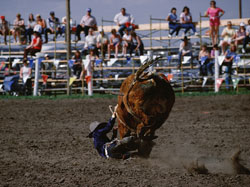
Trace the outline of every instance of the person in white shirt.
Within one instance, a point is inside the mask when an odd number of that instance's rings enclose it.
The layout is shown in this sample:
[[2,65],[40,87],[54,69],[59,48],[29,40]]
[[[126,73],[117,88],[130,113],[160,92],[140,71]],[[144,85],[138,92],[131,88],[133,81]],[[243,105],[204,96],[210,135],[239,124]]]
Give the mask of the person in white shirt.
[[127,49],[130,49],[131,41],[131,36],[128,30],[126,29],[125,28],[125,33],[122,38],[123,44],[123,55],[126,56],[127,54]]
[[97,49],[100,49],[102,56],[103,57],[105,57],[105,53],[106,54],[109,42],[109,38],[108,37],[104,32],[104,30],[101,30],[98,36],[97,37],[97,45],[96,43]]
[[22,90],[25,96],[27,93],[29,96],[32,92],[32,86],[31,77],[32,71],[31,67],[28,67],[28,65],[27,60],[24,60],[23,62],[23,66],[20,70],[20,71],[19,75],[22,80],[23,84]]
[[80,34],[82,30],[83,32],[84,30],[85,37],[87,36],[90,28],[93,28],[91,29],[95,30],[97,29],[97,25],[96,18],[93,16],[91,14],[92,11],[91,8],[88,8],[87,10],[87,14],[84,16],[83,16],[79,25],[77,25],[76,34],[77,39],[76,42],[80,40],[81,40]]
[[193,23],[192,18],[192,14],[190,12],[189,8],[185,6],[183,9],[182,13],[180,14],[180,18],[181,28],[184,28],[185,29],[184,34],[186,35],[189,30],[192,29],[192,30],[194,34],[194,35],[198,35],[198,33],[196,31],[195,25]]
[[246,27],[246,35],[243,41],[243,44],[242,53],[245,53],[246,51],[246,46],[250,41],[250,18],[248,21],[248,25]]
[[[134,19],[132,15],[128,13],[126,13],[126,9],[125,8],[121,8],[121,12],[115,15],[114,20],[115,23],[119,26],[119,30],[118,31],[121,37],[123,36],[123,32],[125,29],[125,28],[129,29],[129,31],[132,30],[132,25],[130,25],[134,23]],[[126,23],[129,26],[127,27],[126,27]]]
[[90,50],[90,49],[94,50],[96,56],[97,55],[98,57],[98,51],[96,46],[97,42],[97,38],[95,34],[94,35],[94,31],[91,27],[89,30],[89,32],[85,39],[85,43],[83,51],[84,55],[86,55],[86,52]]
[[180,45],[179,51],[179,55],[178,68],[178,70],[181,66],[182,57],[187,56],[191,56],[191,66],[192,64],[192,45],[190,41],[189,43],[189,38],[188,40],[187,36],[185,36]]
[[221,36],[223,39],[222,41],[221,39],[220,45],[222,49],[222,53],[225,54],[226,48],[232,43],[233,39],[235,39],[236,34],[235,29],[232,28],[232,22],[230,21],[227,22],[227,27],[223,29]]

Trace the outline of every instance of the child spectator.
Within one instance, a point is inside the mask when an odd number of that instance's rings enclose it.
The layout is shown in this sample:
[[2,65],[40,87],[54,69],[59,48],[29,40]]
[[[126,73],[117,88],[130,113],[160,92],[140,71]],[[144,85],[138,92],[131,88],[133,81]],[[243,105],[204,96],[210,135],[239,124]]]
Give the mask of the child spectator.
[[235,31],[232,27],[232,25],[231,21],[228,21],[227,23],[227,27],[225,28],[224,29],[221,36],[223,37],[223,39],[220,44],[222,48],[222,53],[225,54],[226,47],[230,45],[232,41],[235,37],[236,32]]
[[140,55],[140,56],[144,54],[144,45],[141,39],[136,33],[137,32],[132,31],[131,34],[131,38],[130,53],[130,57],[135,49],[135,55]]
[[246,37],[246,33],[245,24],[242,22],[241,21],[239,29],[236,33],[235,39],[234,39],[236,47],[238,47],[238,45],[243,43],[244,38]]
[[4,37],[4,42],[6,46],[7,44],[7,36],[9,33],[9,28],[8,24],[10,24],[5,20],[5,16],[1,16],[0,32],[0,35],[3,35]]
[[250,18],[248,21],[248,26],[246,28],[246,35],[243,41],[243,45],[242,52],[243,53],[247,52],[244,50],[246,50],[246,46],[250,41]]
[[[128,13],[126,13],[126,9],[125,8],[121,8],[121,12],[115,15],[114,20],[115,23],[119,26],[119,30],[118,31],[121,37],[123,36],[123,32],[125,29],[126,28],[130,31],[131,29],[132,31],[132,25],[130,25],[134,23],[134,19],[132,15]],[[126,25],[128,22],[130,26],[127,28]]]
[[75,55],[73,57],[74,61],[75,60],[73,64],[73,71],[74,77],[75,75],[78,79],[79,78],[82,70],[82,61],[81,54],[79,50],[78,49],[75,53]]
[[123,55],[126,56],[127,54],[127,49],[130,49],[131,45],[131,36],[128,30],[129,29],[125,29],[125,33],[122,38],[123,42]]
[[93,28],[91,29],[96,30],[97,28],[97,24],[96,19],[95,17],[91,15],[91,10],[92,12],[91,8],[89,8],[87,9],[87,13],[86,15],[82,17],[80,24],[81,25],[77,25],[76,34],[77,39],[76,42],[81,40],[80,34],[82,30],[83,32],[84,30],[85,37],[87,36],[90,28]]
[[29,15],[29,17],[27,23],[27,28],[25,33],[26,39],[27,41],[27,35],[28,37],[28,41],[30,45],[31,42],[31,36],[33,33],[34,28],[36,24],[36,22],[32,13]]
[[218,51],[219,49],[218,44],[215,44],[212,49],[210,53],[210,61],[207,66],[208,71],[212,76],[214,73],[213,66],[215,62],[215,51]]
[[180,23],[178,23],[177,14],[176,16],[176,11],[177,11],[175,7],[174,6],[171,10],[171,13],[169,13],[166,19],[169,23],[169,29],[172,29],[171,33],[170,31],[168,36],[171,38],[174,33],[176,32],[176,36],[178,36],[179,31],[181,27]]
[[22,91],[24,95],[30,95],[32,92],[32,86],[31,77],[32,71],[31,67],[28,67],[28,64],[26,59],[24,59],[23,62],[23,66],[20,70],[20,74],[19,72],[20,77],[22,80],[23,84]]
[[47,19],[47,23],[48,27],[45,31],[45,42],[43,43],[47,43],[48,41],[48,33],[52,33],[53,35],[55,32],[55,36],[53,37],[53,41],[55,41],[55,38],[56,40],[58,34],[62,35],[60,24],[60,22],[58,18],[54,16],[56,15],[55,14],[54,11],[51,11],[50,14],[50,18]]
[[[220,17],[224,15],[224,11],[220,8],[216,7],[216,2],[212,0],[210,3],[210,7],[207,10],[205,14],[205,16],[209,16],[210,29],[210,33],[209,33],[212,40],[212,45],[218,44],[217,43],[218,36],[220,21]],[[221,15],[220,13],[221,11]]]
[[42,41],[40,33],[39,33],[35,31],[34,33],[34,37],[30,45],[26,47],[24,51],[24,55],[23,58],[26,59],[27,59],[27,55],[30,53],[31,56],[35,55],[35,53],[40,52],[42,47]]
[[200,75],[203,76],[207,76],[208,72],[207,66],[209,62],[210,55],[207,49],[207,46],[206,45],[202,45],[201,49],[199,53],[199,57],[200,69]]
[[15,37],[18,37],[20,45],[21,43],[22,45],[21,36],[23,34],[25,34],[25,28],[24,21],[21,17],[21,15],[19,12],[16,16],[16,19],[14,21],[14,27],[12,31],[15,42],[16,44],[17,42],[17,38]]
[[121,37],[118,33],[117,35],[116,29],[112,29],[111,31],[111,35],[110,40],[108,47],[108,59],[110,59],[111,50],[115,50],[115,58],[119,57],[118,56],[118,51],[121,46],[121,41],[122,43]]
[[191,15],[190,10],[186,5],[183,9],[183,11],[180,15],[180,18],[181,28],[184,28],[185,29],[184,33],[185,37],[187,33],[191,28],[192,30],[194,34],[194,35],[198,35],[198,33],[196,31],[195,25],[193,24],[192,17],[192,13]]
[[108,36],[104,33],[104,29],[103,31],[102,29],[97,37],[97,42],[96,46],[97,44],[97,49],[100,49],[103,59],[104,58],[108,48],[108,45],[109,41]]
[[186,35],[182,41],[184,41],[180,43],[179,53],[178,66],[177,68],[179,69],[181,66],[181,62],[183,57],[186,56],[191,56],[191,66],[192,64],[192,56],[193,58],[192,51],[192,45],[190,41],[189,43],[189,39],[187,37]]

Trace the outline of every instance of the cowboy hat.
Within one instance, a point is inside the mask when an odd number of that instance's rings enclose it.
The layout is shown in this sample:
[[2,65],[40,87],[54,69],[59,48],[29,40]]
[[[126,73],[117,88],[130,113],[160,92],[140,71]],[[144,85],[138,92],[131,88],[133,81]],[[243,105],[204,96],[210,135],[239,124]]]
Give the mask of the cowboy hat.
[[108,123],[104,122],[101,122],[95,121],[91,123],[90,122],[89,130],[90,128],[90,132],[88,136],[86,137],[92,138],[92,136],[95,130],[100,127],[103,126],[104,126]]

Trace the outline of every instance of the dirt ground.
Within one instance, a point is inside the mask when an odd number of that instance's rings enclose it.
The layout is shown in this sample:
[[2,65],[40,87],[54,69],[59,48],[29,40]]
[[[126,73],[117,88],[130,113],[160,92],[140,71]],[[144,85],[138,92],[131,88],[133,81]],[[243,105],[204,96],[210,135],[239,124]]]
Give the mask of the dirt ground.
[[[156,133],[159,137],[155,141],[155,145],[149,159],[136,157],[126,160],[105,159],[100,157],[93,147],[92,140],[87,138],[89,123],[95,120],[102,121],[108,120],[111,115],[107,105],[116,105],[116,99],[70,99],[52,100],[46,99],[30,100],[0,100],[0,186],[61,186],[85,186],[174,186],[250,186],[250,175],[242,174],[237,174],[232,163],[231,158],[234,153],[241,149],[241,164],[250,169],[250,95],[243,95],[223,96],[210,96],[178,97],[169,118],[165,123]],[[192,163],[205,166],[208,170],[208,174],[198,174],[190,171]]]

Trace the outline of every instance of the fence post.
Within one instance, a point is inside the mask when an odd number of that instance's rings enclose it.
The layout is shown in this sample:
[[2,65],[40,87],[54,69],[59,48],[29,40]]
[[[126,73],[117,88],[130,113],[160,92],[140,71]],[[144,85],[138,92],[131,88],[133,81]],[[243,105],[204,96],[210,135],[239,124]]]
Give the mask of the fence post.
[[150,48],[152,51],[152,16],[150,14]]
[[33,96],[37,96],[38,95],[38,91],[39,79],[39,59],[40,53],[38,53],[36,54],[35,69],[35,74],[34,85]]
[[219,89],[217,85],[217,80],[219,77],[219,64],[218,60],[219,52],[216,48],[215,53],[215,68],[214,77],[215,75],[214,79],[215,93],[219,92]]

